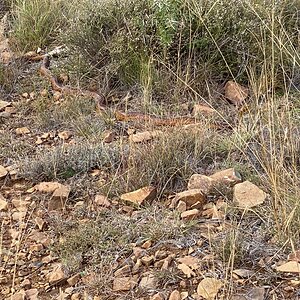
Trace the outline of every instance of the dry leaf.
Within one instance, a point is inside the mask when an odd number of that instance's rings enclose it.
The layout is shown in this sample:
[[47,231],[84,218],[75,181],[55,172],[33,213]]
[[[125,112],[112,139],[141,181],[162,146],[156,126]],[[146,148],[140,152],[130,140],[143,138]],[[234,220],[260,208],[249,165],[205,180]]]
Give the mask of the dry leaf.
[[190,267],[191,269],[195,270],[199,268],[200,266],[200,262],[198,258],[190,256],[186,256],[182,258],[179,258],[178,261],[182,264],[184,264]]
[[219,290],[223,285],[223,283],[219,280],[212,278],[204,278],[199,284],[197,288],[197,291],[198,295],[208,300],[212,300],[215,299],[216,295],[218,294]]

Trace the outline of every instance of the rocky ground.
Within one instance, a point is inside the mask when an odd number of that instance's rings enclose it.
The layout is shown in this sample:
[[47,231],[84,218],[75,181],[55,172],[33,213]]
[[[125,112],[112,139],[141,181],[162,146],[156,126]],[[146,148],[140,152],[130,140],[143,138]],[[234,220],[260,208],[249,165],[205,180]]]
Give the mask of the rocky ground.
[[[258,300],[269,299],[299,299],[300,250],[288,249],[274,233],[275,221],[270,216],[272,196],[251,169],[243,168],[247,163],[224,145],[234,134],[238,125],[236,121],[237,105],[249,96],[248,89],[230,80],[218,99],[221,103],[219,112],[203,103],[196,103],[190,110],[190,103],[181,103],[176,107],[158,107],[166,113],[174,112],[195,119],[195,124],[172,126],[154,126],[150,120],[117,121],[113,112],[116,107],[138,107],[135,98],[110,96],[110,111],[100,113],[91,99],[76,95],[65,95],[52,89],[48,81],[37,74],[41,63],[14,57],[3,45],[2,56],[6,77],[11,76],[1,90],[0,111],[0,298],[5,300],[66,299],[149,299],[153,300],[206,299]],[[60,74],[64,84],[69,84],[67,75]],[[221,114],[227,116],[222,123],[216,121]],[[59,58],[53,66],[59,71]],[[224,153],[232,160],[224,159]]]

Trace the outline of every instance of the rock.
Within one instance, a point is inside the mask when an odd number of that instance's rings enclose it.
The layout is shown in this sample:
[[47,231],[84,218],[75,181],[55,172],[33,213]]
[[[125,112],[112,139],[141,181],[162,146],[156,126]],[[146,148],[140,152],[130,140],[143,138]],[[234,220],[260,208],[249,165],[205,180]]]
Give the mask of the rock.
[[227,169],[217,172],[210,176],[210,178],[214,180],[220,184],[233,185],[242,181],[242,178],[240,174],[234,168],[231,168]]
[[233,200],[237,205],[240,208],[251,208],[261,204],[265,201],[266,197],[267,196],[265,192],[252,183],[248,181],[244,181],[246,182],[236,184],[234,187],[233,196]]
[[16,128],[15,132],[16,132],[17,135],[22,135],[30,133],[30,130],[26,127],[22,127],[20,128]]
[[25,291],[26,299],[27,300],[39,300],[38,295],[39,291],[38,293],[38,289],[30,289]]
[[124,291],[128,291],[132,289],[136,286],[137,282],[137,278],[135,277],[117,277],[119,278],[115,278],[113,282],[113,291],[117,292]]
[[20,212],[25,212],[27,211],[30,204],[30,202],[25,200],[17,199],[13,199],[11,202],[14,207]]
[[5,169],[7,168],[4,168],[1,164],[0,167],[0,179],[5,177],[8,173],[9,172]]
[[11,105],[11,103],[6,101],[0,100],[0,112],[3,108],[4,109],[9,106]]
[[199,174],[193,174],[190,178],[188,184],[188,190],[195,189],[200,189],[204,194],[208,195],[211,191],[215,183],[213,179],[207,176]]
[[44,248],[42,244],[38,243],[39,244],[31,244],[29,248],[30,251],[33,252],[38,252],[40,251],[44,249],[42,248]]
[[41,218],[40,217],[36,217],[34,220],[36,225],[38,226],[39,230],[43,230],[44,224],[45,226],[45,221]]
[[170,295],[169,300],[181,300],[181,295],[179,291],[178,290],[174,290]]
[[6,211],[8,207],[8,204],[5,198],[0,194],[0,212],[1,210]]
[[155,290],[157,286],[156,280],[154,274],[150,273],[146,274],[148,275],[143,276],[139,284],[139,286],[141,289],[148,290]]
[[156,188],[149,186],[148,187],[144,187],[135,191],[124,194],[122,194],[120,198],[125,201],[128,201],[138,205],[144,204],[146,202],[150,202],[155,199],[157,191],[156,192]]
[[31,281],[28,279],[24,279],[21,283],[21,287],[26,289],[30,289],[31,285]]
[[60,100],[62,97],[62,93],[58,91],[55,91],[53,94],[53,99],[56,101]]
[[141,247],[144,249],[149,249],[152,245],[152,241],[150,240],[148,240],[144,242]]
[[293,273],[300,273],[300,263],[299,263],[296,261],[290,261],[286,263],[277,267],[276,270],[276,271],[280,272]]
[[176,208],[177,211],[182,213],[183,212],[187,210],[187,204],[183,201],[179,201]]
[[254,271],[246,269],[237,269],[233,270],[233,273],[242,278],[250,278],[254,273]]
[[177,268],[181,270],[187,277],[187,278],[191,278],[192,276],[196,276],[196,273],[187,265],[183,263],[179,264],[178,264]]
[[63,131],[58,133],[58,137],[64,141],[68,140],[72,135],[69,131]]
[[52,193],[58,188],[62,185],[61,184],[57,182],[42,182],[34,186],[35,190],[45,193]]
[[263,287],[254,287],[256,288],[252,288],[247,294],[247,299],[256,300],[264,300],[265,298],[265,288]]
[[25,218],[26,214],[26,212],[14,212],[12,215],[12,219],[15,221],[21,221]]
[[[293,261],[295,261],[300,262],[300,250],[295,250],[295,251],[288,255],[288,260]],[[0,211],[1,209],[1,203],[0,205]],[[0,198],[1,200],[1,196],[0,194]]]
[[104,143],[109,143],[113,142],[116,137],[116,136],[115,132],[109,131],[110,132],[105,132],[103,140]]
[[132,268],[128,265],[125,265],[125,266],[115,271],[114,274],[115,277],[125,277],[129,275],[130,275],[131,269]]
[[158,130],[156,131],[147,131],[130,135],[129,138],[129,140],[135,143],[139,143],[148,141],[156,137],[161,134],[162,134],[162,131],[158,131]]
[[61,186],[56,189],[55,189],[52,196],[49,201],[48,206],[49,211],[58,210],[64,209],[65,207],[66,202],[69,196],[70,191],[70,187],[62,185],[59,185]]
[[78,273],[74,275],[67,280],[67,283],[71,286],[72,286],[76,285],[79,281],[81,277],[82,276]]
[[225,97],[232,103],[236,105],[241,105],[245,100],[248,97],[249,93],[248,89],[233,81],[228,81],[225,86]]
[[100,206],[107,207],[107,208],[111,206],[111,204],[109,200],[106,196],[98,194],[99,195],[96,195],[94,202],[97,206]]
[[204,278],[199,284],[197,288],[197,293],[198,295],[203,297],[204,299],[211,300],[215,299],[219,291],[219,290],[223,285],[223,283],[219,280],[212,278]]
[[188,210],[184,212],[181,213],[181,218],[184,220],[192,220],[198,217],[200,213],[201,212],[197,209],[191,209],[193,210]]
[[67,279],[66,278],[65,274],[63,270],[62,265],[59,264],[55,266],[52,272],[48,274],[48,280],[51,285],[55,284],[62,281],[63,280]]
[[25,293],[23,290],[19,292],[14,294],[14,295],[11,296],[10,300],[25,300]]
[[152,300],[164,300],[164,297],[159,293],[158,293],[154,295],[149,299]]
[[216,112],[217,111],[212,108],[208,106],[199,104],[195,104],[192,111],[193,116],[206,115],[210,115],[216,113]]
[[154,258],[155,257],[151,256],[145,255],[147,256],[143,256],[141,259],[141,261],[145,266],[149,267],[152,263],[153,265],[154,259]]
[[201,209],[206,202],[206,195],[199,189],[193,189],[185,191],[176,194],[171,203],[170,208],[174,208],[176,207],[178,202],[181,201],[185,202],[188,210],[190,208],[194,205],[198,205],[193,207],[196,208]]

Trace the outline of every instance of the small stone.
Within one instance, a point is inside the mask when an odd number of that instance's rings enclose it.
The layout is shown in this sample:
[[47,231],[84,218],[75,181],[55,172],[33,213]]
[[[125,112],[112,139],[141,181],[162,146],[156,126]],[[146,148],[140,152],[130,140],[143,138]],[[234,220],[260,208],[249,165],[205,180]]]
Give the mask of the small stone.
[[62,268],[62,265],[59,264],[55,266],[53,270],[48,276],[48,280],[50,284],[55,284],[65,279],[66,279],[65,273],[64,272]]
[[109,132],[105,132],[103,140],[104,143],[109,143],[113,142],[116,136],[116,134],[114,132],[110,131]]
[[152,241],[150,240],[148,240],[144,242],[141,247],[144,249],[149,249],[151,247],[152,243]]
[[96,195],[94,202],[97,206],[100,206],[107,207],[107,208],[111,206],[111,204],[109,200],[106,196],[98,194],[99,195]]
[[34,244],[30,245],[30,246],[29,248],[31,252],[38,252],[42,250],[44,249],[42,248],[44,248],[42,244],[38,243],[40,244]]
[[27,99],[28,97],[29,99],[29,94],[27,92],[23,92],[25,93],[22,93],[22,97]]
[[145,256],[141,258],[141,262],[146,266],[150,266],[154,261],[154,257],[152,256]]
[[195,104],[192,111],[193,116],[206,115],[210,115],[216,113],[216,110],[206,105],[199,104]]
[[114,274],[115,277],[125,277],[130,275],[131,269],[129,265],[127,265],[115,271]]
[[183,201],[180,200],[177,205],[176,209],[177,211],[182,213],[183,212],[187,210],[187,204]]
[[148,290],[155,290],[157,285],[155,275],[151,273],[146,274],[148,275],[143,276],[139,284],[139,286],[141,289]]
[[135,143],[139,143],[148,141],[161,134],[163,133],[160,131],[146,131],[144,132],[133,134],[129,136],[129,140]]
[[31,285],[31,281],[28,279],[24,279],[21,283],[21,287],[26,289],[30,289]]
[[113,291],[117,292],[124,291],[128,291],[132,289],[136,286],[137,282],[136,277],[117,277],[119,278],[115,278],[113,282]]
[[78,273],[74,275],[67,280],[67,282],[70,286],[74,286],[75,285],[79,282],[81,275]]
[[155,199],[156,195],[157,192],[155,187],[147,186],[149,187],[144,187],[138,190],[124,194],[121,195],[121,200],[128,201],[138,205],[144,204],[146,202],[150,202]]
[[10,114],[15,114],[17,111],[18,110],[14,107],[6,107],[5,109],[5,113]]
[[46,89],[44,89],[40,91],[40,95],[43,97],[47,97],[48,95],[48,90]]
[[72,135],[69,131],[63,131],[58,133],[58,137],[64,141],[68,140]]
[[30,202],[28,201],[23,200],[19,199],[13,199],[11,202],[14,207],[20,212],[25,212],[27,211],[30,204]]
[[219,184],[233,185],[242,181],[242,178],[239,172],[237,172],[234,168],[231,168],[220,171],[219,171],[210,176],[210,178],[214,180]]
[[36,141],[34,142],[38,145],[40,145],[44,142],[42,138],[41,137],[37,137]]
[[233,200],[237,205],[240,208],[251,208],[261,204],[265,201],[266,197],[267,196],[265,192],[252,183],[248,181],[245,181],[245,182],[237,184],[234,187],[233,196]]
[[249,93],[248,89],[233,81],[228,81],[225,86],[225,97],[232,103],[236,105],[241,105],[245,100],[248,97]]
[[29,97],[31,100],[35,99],[36,93],[32,91],[31,93],[30,91]]
[[39,229],[39,230],[43,230],[45,223],[45,222],[42,218],[38,217],[37,216],[34,220]]
[[185,202],[188,209],[197,203],[198,205],[197,207],[193,207],[195,208],[202,209],[203,206],[206,202],[206,195],[199,189],[193,189],[178,193],[177,193],[171,203],[170,208],[174,208],[176,207],[178,202],[181,201]]
[[11,296],[10,300],[25,300],[25,290],[24,292],[23,290],[19,292],[14,294],[14,295]]
[[60,185],[60,187],[54,190],[53,194],[50,200],[49,199],[48,207],[49,211],[65,209],[64,208],[70,192],[70,188],[68,186]]
[[159,293],[158,293],[154,295],[149,299],[152,300],[164,300],[164,297]]
[[6,101],[0,100],[0,111],[5,108],[11,105],[11,103]]
[[26,212],[14,212],[12,215],[12,219],[15,221],[21,221],[25,218],[26,214]]
[[71,295],[71,300],[80,300],[81,298],[80,293],[78,292]]
[[6,211],[8,207],[8,204],[5,198],[0,194],[0,212],[1,210]]
[[39,291],[38,293],[38,289],[30,289],[25,291],[26,299],[27,300],[39,300],[38,295]]
[[181,300],[181,296],[179,291],[177,290],[175,290],[170,294],[169,299],[170,300]]
[[1,164],[0,167],[0,179],[5,177],[8,173],[9,172],[5,169],[7,168],[4,168]]
[[60,100],[62,97],[62,93],[58,91],[55,91],[53,94],[53,99],[56,101]]
[[197,288],[197,293],[198,295],[203,297],[204,299],[211,300],[215,299],[216,295],[217,295],[219,290],[223,285],[223,283],[219,280],[212,278],[204,278],[199,284]]
[[34,186],[36,191],[39,191],[45,193],[52,193],[58,188],[62,185],[61,184],[57,182],[42,182]]
[[22,127],[20,128],[16,128],[15,132],[16,132],[17,135],[22,135],[30,133],[30,130],[26,127]]
[[146,252],[145,250],[139,247],[134,247],[133,249],[133,253],[136,258],[139,258],[143,256]]
[[276,268],[276,271],[280,272],[291,273],[300,273],[300,263],[299,263],[296,261],[290,261],[281,265]]
[[193,209],[191,210],[186,211],[182,213],[181,214],[181,218],[184,220],[192,220],[198,217],[200,213],[201,212],[197,209]]
[[188,190],[195,189],[200,189],[204,194],[208,195],[211,191],[214,185],[214,180],[211,178],[207,176],[199,174],[193,174],[190,178],[188,184]]

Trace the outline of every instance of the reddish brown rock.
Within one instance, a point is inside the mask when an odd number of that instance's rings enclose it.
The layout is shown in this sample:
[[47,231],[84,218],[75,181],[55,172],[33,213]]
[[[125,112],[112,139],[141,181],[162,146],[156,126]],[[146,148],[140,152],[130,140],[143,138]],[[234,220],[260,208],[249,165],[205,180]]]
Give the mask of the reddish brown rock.
[[156,195],[157,192],[155,187],[147,186],[149,187],[144,187],[138,190],[124,194],[122,194],[120,198],[125,201],[128,201],[137,205],[140,205],[145,203],[146,202],[150,202],[155,199]]
[[198,217],[200,213],[201,212],[197,209],[193,209],[191,210],[186,211],[182,213],[181,214],[181,218],[184,220],[192,220]]
[[193,208],[201,209],[206,202],[206,195],[199,189],[192,189],[190,190],[189,190],[182,192],[176,194],[171,203],[170,208],[175,208],[177,205],[179,201],[185,202],[188,210],[190,208],[194,205],[196,205],[198,206]]

